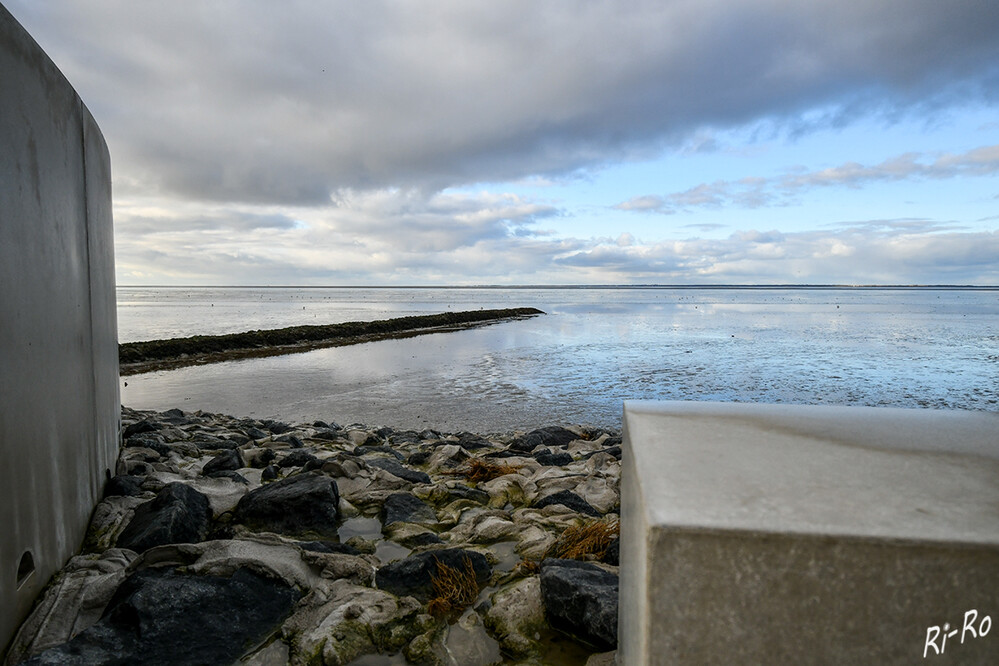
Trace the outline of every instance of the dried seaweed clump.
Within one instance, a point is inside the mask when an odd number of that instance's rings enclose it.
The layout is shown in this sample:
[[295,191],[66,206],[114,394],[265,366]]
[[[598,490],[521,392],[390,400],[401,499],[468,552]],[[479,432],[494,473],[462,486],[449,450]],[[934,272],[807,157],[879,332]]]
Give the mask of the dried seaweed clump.
[[519,471],[519,467],[497,463],[480,458],[472,458],[465,463],[462,467],[449,473],[464,476],[468,481],[477,482],[489,481],[504,475],[515,473]]
[[475,601],[479,591],[479,587],[473,565],[469,556],[464,556],[461,569],[440,562],[435,556],[437,575],[431,575],[435,595],[428,603],[428,612],[435,617],[439,618],[451,616],[463,611]]
[[620,533],[620,524],[618,520],[594,520],[579,526],[567,528],[545,552],[544,558],[553,558],[583,560],[587,555],[593,555],[598,560],[603,559],[610,544]]

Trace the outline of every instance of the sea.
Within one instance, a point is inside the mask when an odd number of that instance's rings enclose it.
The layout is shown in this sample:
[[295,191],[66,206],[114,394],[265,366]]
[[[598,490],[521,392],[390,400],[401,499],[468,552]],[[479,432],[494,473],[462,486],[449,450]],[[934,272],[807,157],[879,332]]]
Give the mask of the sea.
[[526,287],[118,287],[119,341],[135,341],[479,309],[536,307],[546,315],[465,330],[133,375],[121,379],[122,404],[136,409],[205,411],[295,423],[328,422],[450,432],[509,432],[562,423],[620,429],[624,401],[635,399],[779,403],[999,411],[999,287],[679,287],[674,286]]

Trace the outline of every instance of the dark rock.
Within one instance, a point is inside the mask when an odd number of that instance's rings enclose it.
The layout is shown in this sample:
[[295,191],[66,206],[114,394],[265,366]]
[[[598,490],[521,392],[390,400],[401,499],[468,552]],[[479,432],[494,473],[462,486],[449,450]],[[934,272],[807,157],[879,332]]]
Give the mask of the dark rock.
[[315,533],[336,535],[338,514],[339,495],[336,481],[315,471],[291,476],[255,489],[242,497],[233,511],[233,521],[255,528],[282,533],[295,534]]
[[327,423],[321,420],[315,420],[312,425],[317,428],[329,429],[330,425]]
[[541,564],[540,581],[543,601],[547,617],[552,626],[575,635],[602,649],[615,649],[617,644],[618,600],[619,581],[617,576],[589,563],[572,560],[546,559]]
[[414,596],[425,602],[434,596],[432,577],[439,576],[438,563],[463,571],[465,570],[465,556],[470,560],[477,581],[481,587],[491,576],[491,569],[485,556],[477,552],[460,549],[445,549],[422,552],[383,566],[376,571],[375,586],[379,589],[401,596]]
[[247,437],[248,437],[252,440],[260,440],[265,439],[271,436],[272,434],[255,427],[249,427],[244,431]]
[[208,534],[212,514],[207,497],[190,486],[179,483],[170,483],[158,492],[154,499],[138,506],[132,519],[117,539],[116,547],[129,549],[140,553],[155,546],[179,543],[196,543],[204,540]]
[[272,481],[278,478],[279,474],[279,468],[274,465],[270,465],[263,469],[261,476],[261,481]]
[[444,436],[442,434],[430,429],[425,429],[419,433],[421,440],[435,440],[440,439]]
[[398,477],[413,483],[431,483],[431,480],[428,474],[408,468],[393,460],[382,458],[371,460],[364,460],[367,464],[384,470]]
[[215,450],[232,449],[239,448],[237,442],[210,435],[203,433],[198,433],[192,437],[191,442],[201,450]]
[[567,490],[563,490],[536,501],[532,506],[536,509],[555,504],[560,504],[580,513],[596,517],[602,516],[597,510],[577,494]]
[[167,457],[171,454],[171,449],[159,435],[141,434],[129,438],[124,443],[124,448],[147,448],[157,452],[162,457]]
[[603,446],[606,448],[620,447],[622,445],[623,441],[621,436],[613,436],[608,438],[603,442]]
[[573,458],[569,453],[565,452],[554,453],[547,449],[538,452],[533,455],[534,459],[542,465],[547,466],[563,466],[573,463]]
[[388,525],[394,522],[437,523],[436,514],[432,508],[421,500],[410,493],[400,492],[388,496],[382,506],[381,517],[383,525]]
[[258,468],[266,467],[275,460],[277,456],[273,449],[267,448],[261,453],[253,458],[251,462],[251,467]]
[[126,475],[140,476],[144,476],[148,474],[150,470],[146,463],[141,461],[130,461],[125,464],[125,471]]
[[215,472],[226,471],[234,471],[244,467],[245,464],[240,453],[237,449],[229,449],[217,455],[205,464],[201,471],[203,475],[208,476]]
[[530,454],[522,451],[507,449],[502,451],[491,452],[483,455],[482,457],[499,459],[515,457],[530,457]]
[[275,435],[280,435],[291,431],[292,430],[291,426],[282,422],[270,420],[266,420],[262,422],[263,427],[265,428]]
[[122,438],[126,440],[134,435],[138,434],[151,432],[160,429],[160,425],[147,419],[131,424],[125,427],[122,433]]
[[339,439],[339,437],[336,433],[331,431],[332,430],[320,430],[315,432],[312,436],[314,439],[318,439],[327,441],[331,441]]
[[449,501],[454,501],[460,499],[467,499],[482,504],[488,504],[490,497],[487,492],[477,488],[473,488],[463,485],[458,485],[448,488]]
[[360,551],[352,546],[344,543],[328,541],[309,541],[307,542],[299,542],[297,545],[304,550],[308,551],[326,553],[334,553],[354,555],[361,555]]
[[516,439],[510,444],[509,448],[518,451],[529,452],[540,446],[552,447],[557,446],[564,446],[580,437],[577,434],[560,426],[550,426],[532,431]]
[[142,483],[145,481],[143,476],[116,475],[110,479],[105,486],[103,497],[120,496],[139,496],[143,494]]
[[401,461],[405,459],[405,456],[397,450],[391,447],[383,445],[362,445],[355,448],[352,452],[353,455],[358,456],[362,456],[374,453],[384,453],[392,456]]
[[408,465],[418,466],[425,464],[432,454],[426,451],[419,451],[410,455],[406,461]]
[[458,434],[458,443],[460,446],[468,451],[472,451],[492,447],[492,443],[480,436],[472,433],[463,432]]
[[304,443],[298,436],[294,435],[282,435],[284,436],[277,437],[275,441],[289,444],[291,448],[296,449],[300,449],[304,447]]
[[620,446],[615,446],[601,450],[589,452],[583,455],[582,457],[587,460],[593,456],[599,453],[606,453],[612,456],[621,461],[622,451]]
[[408,431],[398,431],[392,434],[389,441],[395,445],[407,445],[420,444],[422,440],[419,433],[410,430]]
[[261,576],[246,569],[239,569],[230,577],[183,575],[168,570],[151,568],[134,574],[124,581],[115,593],[99,621],[68,642],[45,651],[23,663],[32,665],[167,664],[179,666],[234,663],[251,647],[273,633],[290,613],[301,594],[283,583]]
[[301,450],[295,450],[283,458],[278,464],[279,468],[300,467],[304,466],[310,462],[319,460],[309,451]]
[[603,562],[616,566],[619,566],[620,537],[615,537],[608,547],[602,559]]
[[223,438],[225,439],[234,442],[238,445],[241,446],[250,442],[250,438],[242,434],[236,433],[230,433]]
[[232,470],[219,470],[206,475],[210,478],[228,478],[239,483],[249,485],[249,480],[237,472]]

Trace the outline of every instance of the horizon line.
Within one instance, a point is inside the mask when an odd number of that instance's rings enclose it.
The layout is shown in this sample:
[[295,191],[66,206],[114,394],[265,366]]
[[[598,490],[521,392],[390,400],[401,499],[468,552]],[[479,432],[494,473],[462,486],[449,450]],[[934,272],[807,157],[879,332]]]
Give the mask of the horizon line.
[[660,283],[616,284],[568,284],[491,284],[457,285],[408,284],[402,285],[331,284],[327,285],[271,284],[116,284],[115,288],[172,288],[195,289],[228,288],[263,289],[484,289],[977,289],[990,290],[999,289],[999,284],[988,285],[935,283],[891,284],[787,283],[751,283],[747,284],[729,283],[682,284]]

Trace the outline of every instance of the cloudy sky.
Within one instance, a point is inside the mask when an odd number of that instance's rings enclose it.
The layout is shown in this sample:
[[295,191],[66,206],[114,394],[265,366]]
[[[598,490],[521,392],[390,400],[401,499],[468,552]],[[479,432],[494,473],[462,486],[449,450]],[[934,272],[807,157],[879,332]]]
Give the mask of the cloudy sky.
[[999,13],[991,0],[628,0],[381,1],[257,0],[2,0],[69,78],[101,126],[112,153],[118,284],[259,284],[904,283],[999,284]]

